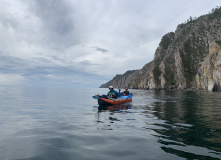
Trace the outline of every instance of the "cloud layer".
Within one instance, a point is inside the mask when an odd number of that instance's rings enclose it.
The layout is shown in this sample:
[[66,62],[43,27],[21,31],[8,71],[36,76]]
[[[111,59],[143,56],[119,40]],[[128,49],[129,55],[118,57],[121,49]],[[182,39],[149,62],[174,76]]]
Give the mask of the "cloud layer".
[[155,50],[159,43],[162,36],[167,33],[175,30],[177,25],[187,20],[190,16],[195,17],[206,14],[214,8],[221,5],[219,0],[210,1],[204,0],[198,0],[192,1],[182,0],[178,1],[172,0],[165,1],[161,0],[151,1],[140,0],[136,1],[130,0],[113,0],[109,1],[97,0],[84,0],[80,1],[74,0],[31,0],[1,0],[0,21],[0,85],[37,85],[35,86],[49,85],[83,87],[96,87],[110,79],[115,75],[133,69],[139,69],[144,65],[153,59]]

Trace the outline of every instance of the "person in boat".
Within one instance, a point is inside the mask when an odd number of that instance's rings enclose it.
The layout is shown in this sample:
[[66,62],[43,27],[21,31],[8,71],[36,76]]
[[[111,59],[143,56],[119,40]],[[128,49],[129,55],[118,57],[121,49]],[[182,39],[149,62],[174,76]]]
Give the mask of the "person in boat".
[[120,96],[120,93],[116,91],[115,91],[113,86],[110,86],[109,89],[110,90],[107,94],[108,97],[112,98],[116,98]]
[[130,94],[127,87],[126,89],[125,87],[125,91],[123,93],[124,96],[126,96]]

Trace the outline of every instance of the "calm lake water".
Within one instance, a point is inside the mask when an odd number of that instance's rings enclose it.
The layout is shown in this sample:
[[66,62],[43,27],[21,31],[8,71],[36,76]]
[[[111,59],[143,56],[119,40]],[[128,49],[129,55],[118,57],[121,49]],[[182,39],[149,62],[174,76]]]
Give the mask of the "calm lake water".
[[153,160],[206,159],[221,159],[221,93],[205,92],[165,91],[130,90],[133,94],[133,102],[125,105],[121,105],[113,107],[98,107],[97,101],[92,98],[93,95],[107,93],[107,89],[42,88],[2,87],[0,89],[0,160],[115,160]]

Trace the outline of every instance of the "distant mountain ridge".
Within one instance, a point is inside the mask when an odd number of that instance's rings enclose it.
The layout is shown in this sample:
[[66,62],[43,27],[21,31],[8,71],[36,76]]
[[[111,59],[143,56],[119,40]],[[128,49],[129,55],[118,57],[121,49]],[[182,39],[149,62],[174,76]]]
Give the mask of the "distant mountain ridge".
[[108,82],[100,86],[101,88],[105,88],[111,85],[122,88],[129,87],[127,88],[142,89],[189,89],[187,88],[195,89],[212,90],[215,88],[220,91],[221,75],[221,53],[220,49],[221,41],[221,7],[217,7],[209,14],[201,16],[194,20],[190,17],[187,23],[178,25],[176,31],[168,33],[162,37],[159,47],[156,50],[154,60],[146,64],[142,69],[138,70],[128,71],[122,75],[118,75]]

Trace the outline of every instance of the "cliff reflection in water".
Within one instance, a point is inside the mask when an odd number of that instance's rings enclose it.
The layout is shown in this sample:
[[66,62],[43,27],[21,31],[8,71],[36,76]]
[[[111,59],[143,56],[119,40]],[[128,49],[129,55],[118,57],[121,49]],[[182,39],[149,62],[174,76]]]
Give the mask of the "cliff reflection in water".
[[[154,102],[153,105],[155,107],[149,107],[148,110],[153,110],[152,114],[156,117],[161,120],[161,121],[151,124],[152,125],[161,127],[157,129],[152,129],[157,133],[155,136],[159,137],[158,142],[164,145],[160,148],[166,152],[171,153],[184,158],[191,158],[204,159],[211,158],[210,154],[218,154],[220,155],[216,158],[220,157],[221,147],[221,106],[220,93],[204,92],[187,92],[179,91],[181,92],[156,91],[155,98],[163,100],[163,102]],[[215,151],[217,153],[211,153]]]

